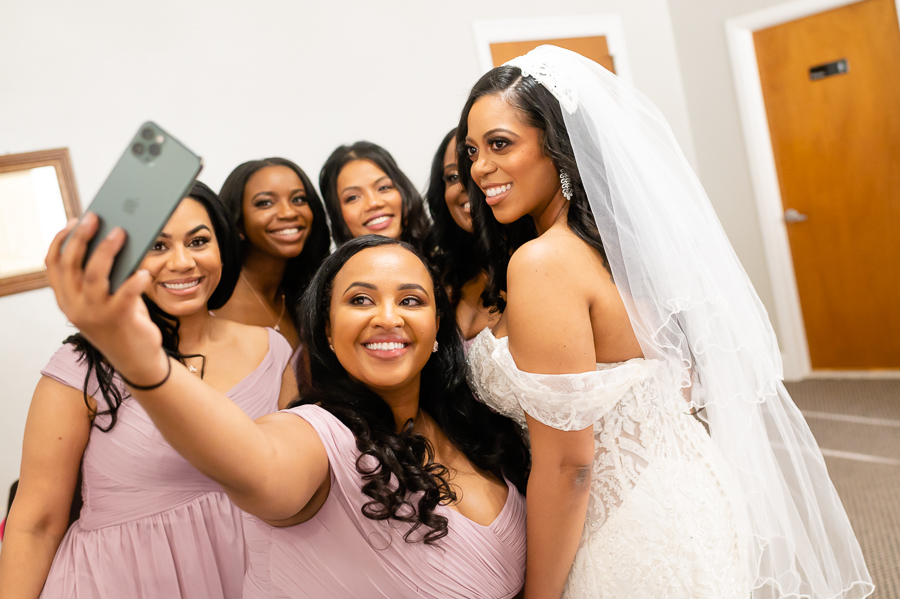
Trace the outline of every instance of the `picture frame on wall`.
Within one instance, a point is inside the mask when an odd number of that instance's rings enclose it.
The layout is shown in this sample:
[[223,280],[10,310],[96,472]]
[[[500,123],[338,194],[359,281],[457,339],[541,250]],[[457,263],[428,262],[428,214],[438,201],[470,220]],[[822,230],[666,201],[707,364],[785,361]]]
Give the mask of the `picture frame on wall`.
[[0,297],[48,286],[44,261],[51,240],[65,225],[68,219],[81,217],[81,208],[68,149],[60,148],[33,152],[0,156]]

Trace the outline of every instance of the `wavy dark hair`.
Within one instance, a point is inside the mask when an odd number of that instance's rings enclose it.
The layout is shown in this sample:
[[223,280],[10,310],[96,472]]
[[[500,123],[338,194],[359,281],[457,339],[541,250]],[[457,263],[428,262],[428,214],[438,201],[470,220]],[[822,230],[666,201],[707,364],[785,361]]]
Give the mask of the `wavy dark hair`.
[[[365,482],[362,491],[369,499],[361,511],[368,519],[393,520],[412,524],[404,536],[408,543],[412,534],[421,527],[428,529],[422,537],[426,544],[432,544],[448,534],[448,519],[435,513],[436,506],[459,499],[448,482],[448,468],[434,461],[434,451],[428,439],[414,431],[412,419],[398,432],[392,410],[380,396],[360,382],[351,378],[329,346],[325,328],[329,322],[334,278],[352,256],[369,248],[397,245],[412,253],[425,265],[431,275],[439,321],[437,352],[433,353],[421,372],[420,408],[429,414],[452,443],[477,467],[501,479],[505,477],[524,494],[529,462],[529,454],[519,427],[510,420],[492,411],[476,399],[466,383],[466,365],[461,338],[449,300],[435,273],[417,249],[407,243],[377,235],[365,235],[347,242],[325,261],[304,296],[301,304],[302,340],[310,359],[311,379],[309,391],[296,404],[317,404],[331,413],[353,432],[360,455],[356,465]],[[419,494],[415,504],[411,499],[412,494]]]
[[606,253],[591,210],[558,100],[545,87],[529,76],[523,76],[519,67],[502,66],[493,69],[482,76],[472,89],[462,112],[458,128],[457,147],[460,177],[468,193],[479,252],[484,256],[488,279],[482,298],[485,305],[504,310],[506,303],[501,294],[506,291],[506,279],[508,263],[515,250],[538,235],[532,218],[527,215],[508,225],[499,223],[486,203],[484,194],[471,178],[471,161],[468,157],[465,141],[468,133],[468,117],[474,103],[485,96],[500,95],[518,111],[526,124],[539,130],[544,154],[551,159],[557,171],[568,173],[574,195],[568,203],[567,226],[579,237],[600,254],[608,271]]
[[331,222],[332,235],[336,245],[341,246],[353,237],[343,218],[337,187],[337,179],[344,166],[353,160],[367,160],[373,163],[389,177],[401,195],[403,208],[401,240],[406,242],[421,250],[429,231],[430,226],[421,196],[409,178],[403,173],[390,153],[382,147],[367,141],[358,141],[351,145],[343,145],[334,150],[325,163],[320,173],[319,184]]
[[[220,281],[207,302],[207,308],[211,310],[221,308],[231,296],[240,275],[240,251],[238,234],[224,206],[213,191],[201,181],[195,181],[187,197],[195,200],[202,204],[208,213],[219,249],[222,268]],[[66,338],[63,343],[71,343],[87,366],[83,391],[85,404],[91,409],[88,399],[88,392],[92,374],[96,376],[100,392],[107,405],[107,409],[101,411],[91,410],[95,426],[104,432],[110,432],[117,422],[117,413],[123,400],[120,390],[114,380],[115,372],[103,355],[79,333]],[[179,319],[167,313],[144,295],[143,300],[148,309],[151,320],[160,328],[163,340],[163,347],[167,354],[182,362],[188,357],[204,357],[196,354],[182,354],[178,351],[179,339]],[[97,423],[95,416],[110,415],[109,425],[104,427]]]
[[463,286],[478,276],[483,269],[480,259],[480,255],[476,250],[475,236],[461,228],[453,219],[445,201],[444,156],[457,131],[455,127],[442,140],[432,161],[429,181],[425,196],[433,222],[426,244],[427,252],[429,258],[438,271],[441,283],[450,293],[451,304],[455,310],[461,298]]
[[[228,210],[232,221],[239,231],[243,230],[244,217],[243,212],[243,196],[247,182],[253,174],[266,167],[283,166],[292,170],[300,179],[305,189],[306,201],[313,213],[312,225],[301,254],[288,260],[281,287],[289,306],[295,307],[299,302],[300,298],[324,259],[330,253],[330,233],[323,204],[311,180],[300,167],[288,159],[276,157],[259,160],[251,160],[240,165],[231,172],[222,186],[219,197]],[[246,238],[241,244],[242,260],[250,241]],[[288,311],[297,329],[296,310],[292,309]]]

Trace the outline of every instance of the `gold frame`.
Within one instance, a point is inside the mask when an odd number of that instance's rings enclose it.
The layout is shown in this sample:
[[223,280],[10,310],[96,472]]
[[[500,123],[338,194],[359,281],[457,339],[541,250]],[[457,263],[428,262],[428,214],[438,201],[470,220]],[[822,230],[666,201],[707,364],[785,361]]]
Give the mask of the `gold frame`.
[[[68,149],[64,148],[0,156],[0,174],[4,173],[28,170],[39,167],[53,166],[55,169],[65,212],[67,219],[81,217],[81,206],[78,194]],[[40,288],[47,287],[48,283],[45,269],[40,271],[0,278],[0,296],[4,296]]]

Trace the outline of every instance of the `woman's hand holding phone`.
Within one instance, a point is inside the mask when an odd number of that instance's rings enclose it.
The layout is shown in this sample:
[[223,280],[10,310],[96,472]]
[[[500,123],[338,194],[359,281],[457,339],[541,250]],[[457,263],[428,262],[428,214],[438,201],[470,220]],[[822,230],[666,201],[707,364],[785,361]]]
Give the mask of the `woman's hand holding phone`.
[[[137,270],[111,296],[109,276],[116,256],[125,242],[126,234],[121,228],[115,228],[97,246],[85,265],[84,260],[90,240],[96,235],[99,224],[97,216],[89,212],[77,225],[74,220],[53,239],[46,258],[47,276],[60,308],[69,320],[110,362],[121,375],[138,385],[154,385],[165,378],[169,369],[168,358],[162,348],[162,336],[160,330],[152,321],[141,297],[151,282],[150,274],[144,270]],[[74,227],[73,235],[61,250],[66,237]]]

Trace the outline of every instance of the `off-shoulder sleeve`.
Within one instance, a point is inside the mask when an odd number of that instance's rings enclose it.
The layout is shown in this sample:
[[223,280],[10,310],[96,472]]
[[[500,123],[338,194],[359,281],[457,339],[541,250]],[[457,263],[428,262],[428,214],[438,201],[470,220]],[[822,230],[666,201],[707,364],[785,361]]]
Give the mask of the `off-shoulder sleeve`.
[[630,389],[649,375],[647,360],[635,360],[585,373],[552,375],[528,373],[519,369],[509,351],[507,338],[487,340],[489,353],[489,367],[481,369],[480,377],[490,377],[476,382],[476,386],[498,398],[497,394],[505,395],[506,400],[514,399],[528,415],[548,426],[563,431],[580,430],[591,426],[613,408]]

